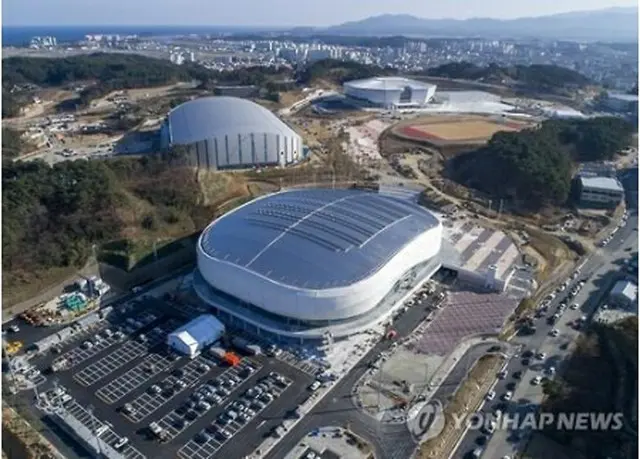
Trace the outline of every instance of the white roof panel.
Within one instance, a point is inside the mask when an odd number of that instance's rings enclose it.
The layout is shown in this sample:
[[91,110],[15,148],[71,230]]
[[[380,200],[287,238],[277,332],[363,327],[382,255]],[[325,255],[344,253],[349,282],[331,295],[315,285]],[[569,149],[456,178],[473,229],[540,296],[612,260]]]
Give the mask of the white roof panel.
[[172,144],[189,144],[216,137],[227,135],[231,136],[268,133],[291,137],[300,137],[297,133],[267,109],[249,100],[233,97],[217,96],[196,99],[179,105],[169,112],[168,118]]
[[349,81],[344,84],[354,88],[376,90],[402,90],[408,86],[413,89],[418,89],[427,90],[435,86],[428,83],[426,83],[401,77],[376,77],[372,78]]
[[580,179],[582,186],[589,189],[593,189],[609,191],[618,191],[622,192],[623,188],[621,184],[617,179],[610,177],[586,177],[582,176]]

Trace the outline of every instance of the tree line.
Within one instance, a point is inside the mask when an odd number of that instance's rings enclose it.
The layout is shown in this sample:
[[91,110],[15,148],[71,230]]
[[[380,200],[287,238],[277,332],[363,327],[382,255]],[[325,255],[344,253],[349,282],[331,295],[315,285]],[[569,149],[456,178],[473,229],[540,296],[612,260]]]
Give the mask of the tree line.
[[[535,89],[553,92],[556,88],[583,87],[589,84],[590,80],[585,76],[573,70],[553,65],[532,65],[526,66],[520,65],[504,67],[493,63],[486,66],[480,66],[464,61],[445,64],[422,71],[410,72],[410,75],[449,78],[500,84],[514,83]],[[376,76],[395,75],[400,73],[395,69],[332,59],[324,59],[311,64],[298,73],[298,81],[307,84],[324,78],[341,84],[345,81]]]
[[210,89],[219,84],[252,85],[263,87],[269,82],[291,76],[286,68],[254,67],[228,71],[214,71],[197,64],[191,63],[176,65],[167,60],[157,59],[135,54],[95,53],[64,58],[13,57],[2,60],[3,84],[3,117],[19,116],[21,108],[30,102],[31,94],[30,90],[22,91],[16,89],[28,84],[46,88],[55,87],[85,86],[74,100],[67,101],[66,106],[85,107],[93,100],[104,96],[112,91],[168,85],[179,82],[198,81],[203,89]]
[[456,157],[451,162],[449,170],[454,179],[495,198],[508,199],[524,207],[535,210],[547,205],[563,205],[567,200],[571,187],[572,176],[577,162],[611,160],[621,150],[629,145],[633,134],[636,130],[634,126],[622,119],[611,117],[600,117],[591,119],[559,120],[547,120],[536,128],[515,132],[499,132],[493,135],[485,147]]

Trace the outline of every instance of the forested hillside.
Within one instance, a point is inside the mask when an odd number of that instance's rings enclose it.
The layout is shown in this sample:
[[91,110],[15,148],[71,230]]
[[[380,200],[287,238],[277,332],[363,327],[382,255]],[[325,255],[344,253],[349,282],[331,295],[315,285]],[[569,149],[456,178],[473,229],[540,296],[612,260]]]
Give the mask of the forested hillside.
[[546,205],[560,205],[565,203],[569,194],[571,181],[575,163],[585,161],[612,160],[617,152],[629,145],[636,127],[619,118],[603,117],[583,120],[550,120],[543,122],[540,127],[519,132],[500,132],[495,134],[484,148],[458,156],[451,161],[450,172],[455,180],[497,198],[509,199],[531,209],[537,209]]

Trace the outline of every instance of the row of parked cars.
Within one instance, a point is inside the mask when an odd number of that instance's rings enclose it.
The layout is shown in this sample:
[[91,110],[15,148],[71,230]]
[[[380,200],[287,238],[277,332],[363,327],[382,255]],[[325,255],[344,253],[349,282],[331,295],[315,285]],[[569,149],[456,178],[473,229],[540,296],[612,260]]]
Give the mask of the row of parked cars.
[[600,247],[604,247],[610,243],[613,238],[614,238],[616,233],[627,224],[629,213],[628,215],[628,211],[625,210],[620,223],[611,231],[607,237],[600,241],[599,245]]
[[[193,440],[201,444],[205,443],[212,438],[216,438],[220,441],[224,442],[233,436],[227,429],[230,424],[235,422],[241,425],[245,425],[255,418],[260,411],[261,411],[278,396],[278,388],[283,389],[287,387],[288,383],[286,379],[281,375],[275,372],[270,372],[267,376],[263,377],[257,384],[246,391],[236,400],[228,405],[224,411],[218,415],[215,421],[197,434]],[[205,386],[199,390],[207,390],[212,391],[214,387]]]

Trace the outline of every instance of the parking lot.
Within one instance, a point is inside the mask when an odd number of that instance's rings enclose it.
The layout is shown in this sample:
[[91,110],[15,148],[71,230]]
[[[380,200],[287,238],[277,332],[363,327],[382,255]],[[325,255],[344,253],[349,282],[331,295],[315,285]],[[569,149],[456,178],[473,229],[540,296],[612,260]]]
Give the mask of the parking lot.
[[216,367],[216,363],[209,360],[202,356],[198,356],[179,369],[177,369],[171,374],[155,385],[160,390],[155,393],[148,390],[143,393],[127,404],[123,410],[123,414],[134,423],[138,423],[156,411],[170,400],[178,395],[187,388],[191,387],[200,379],[206,376],[212,369]]
[[[187,415],[191,405],[196,413],[197,405],[200,401],[204,401],[210,406],[201,405],[199,415],[204,415],[215,405],[221,405],[227,402],[230,396],[258,370],[261,368],[261,365],[248,359],[244,359],[239,366],[229,368],[222,373],[219,377],[197,387],[193,394],[203,394],[202,400],[198,400],[199,397],[193,395],[188,403],[170,412],[161,419],[157,424],[166,431],[168,440],[176,437],[198,418],[189,421]],[[223,390],[224,386],[221,382],[230,380],[234,381],[234,385]],[[250,366],[252,370],[251,373],[244,374]],[[236,381],[241,381],[239,385]]]
[[[173,319],[157,311],[157,319],[140,327],[131,322],[142,322],[147,310],[143,305],[118,317],[117,322],[107,321],[94,329],[94,334],[62,344],[58,359],[71,357],[74,365],[62,366],[39,388],[42,393],[63,386],[74,400],[64,405],[69,415],[80,419],[82,423],[94,422],[88,429],[101,429],[100,439],[112,446],[126,437],[126,444],[117,450],[129,459],[160,458],[201,458],[215,456],[242,457],[251,453],[292,411],[312,394],[309,388],[319,367],[314,362],[304,368],[298,356],[282,352],[276,357],[258,356],[241,356],[240,363],[233,367],[206,351],[192,359],[181,357],[168,350],[165,343],[167,334],[182,325],[187,319]],[[43,370],[49,367],[54,353],[33,359],[35,367]],[[32,404],[32,393],[25,392],[23,397],[38,416],[43,416]],[[279,376],[281,383],[271,381],[273,373]],[[225,417],[229,411],[238,413],[233,419]],[[93,411],[93,418],[86,409]]]
[[[90,348],[85,345],[76,346],[60,358],[60,360],[65,360],[69,369],[79,365],[95,356],[122,340],[119,336],[112,335],[111,337],[106,337],[91,345]],[[92,332],[92,336],[100,336],[100,333],[104,330],[104,326],[97,326]],[[86,338],[89,336],[85,336],[81,338]]]
[[96,395],[106,403],[112,404],[118,401],[128,394],[152,379],[158,374],[169,369],[173,362],[170,358],[156,353],[151,353],[141,362],[131,369],[98,390]]
[[79,383],[87,387],[94,384],[115,371],[147,353],[149,349],[159,344],[166,338],[166,334],[172,330],[177,325],[176,321],[171,320],[162,326],[156,327],[147,334],[144,341],[138,338],[126,342],[123,346],[80,371],[74,377]]
[[260,393],[256,392],[257,386],[244,392],[241,398],[225,407],[225,411],[218,416],[215,421],[201,431],[181,448],[178,454],[182,459],[205,459],[213,456],[233,437],[250,422],[267,409],[270,404],[281,396],[291,384],[292,381],[274,373],[263,379],[262,384],[267,386]]
[[[104,431],[100,435],[100,439],[110,446],[115,447],[120,441],[122,437],[117,434],[107,425],[102,422],[89,412],[82,406],[74,400],[65,404],[65,409],[68,414],[72,416],[84,426],[95,432]],[[130,444],[127,444],[118,451],[127,459],[145,459],[145,456]]]

